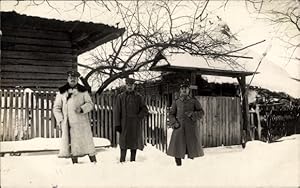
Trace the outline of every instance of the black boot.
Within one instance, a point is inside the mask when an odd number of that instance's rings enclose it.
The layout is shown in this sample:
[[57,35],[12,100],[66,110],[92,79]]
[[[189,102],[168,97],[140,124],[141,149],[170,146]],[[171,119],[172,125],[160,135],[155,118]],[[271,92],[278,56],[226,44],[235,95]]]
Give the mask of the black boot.
[[96,163],[97,161],[95,155],[91,156],[89,156],[90,162],[92,162]]
[[123,162],[125,162],[126,156],[126,154],[127,150],[125,149],[121,149],[121,153],[120,160],[121,164]]
[[181,166],[182,164],[181,158],[175,158],[175,161],[177,166]]
[[72,161],[73,164],[78,163],[78,158],[76,157],[71,157]]
[[137,150],[135,149],[131,149],[131,153],[130,160],[131,162],[135,161],[136,157],[136,154]]

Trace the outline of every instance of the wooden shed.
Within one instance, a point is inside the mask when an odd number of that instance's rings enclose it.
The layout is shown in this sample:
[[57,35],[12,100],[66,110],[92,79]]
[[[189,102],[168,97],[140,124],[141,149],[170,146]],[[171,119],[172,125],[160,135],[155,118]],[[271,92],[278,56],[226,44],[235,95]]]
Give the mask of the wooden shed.
[[117,28],[103,24],[97,23],[74,21],[64,21],[53,19],[49,19],[19,14],[15,12],[1,12],[1,41],[0,84],[1,88],[13,88],[17,87],[30,88],[56,88],[64,83],[66,79],[66,72],[70,70],[77,70],[77,56],[107,42],[117,38],[123,34],[125,30],[124,28]]
[[[244,145],[249,138],[250,129],[249,124],[249,110],[248,99],[246,91],[246,77],[255,74],[254,72],[244,70],[239,67],[229,66],[225,63],[212,61],[210,65],[207,65],[207,61],[201,57],[197,57],[186,54],[177,54],[166,60],[167,63],[155,64],[150,69],[154,71],[172,72],[179,77],[183,74],[185,78],[190,78],[191,84],[192,94],[199,100],[205,111],[205,115],[203,119],[199,121],[202,141],[205,147],[211,147],[225,145],[231,145],[242,144]],[[236,78],[238,82],[237,92],[231,96],[215,96],[202,95],[201,90],[203,93],[203,83],[201,79],[201,75],[209,75],[227,77]],[[173,81],[177,82],[177,90],[179,87],[180,81],[176,81],[173,78]],[[169,88],[168,84],[167,86],[162,86],[163,89]],[[174,93],[173,89],[171,92]]]

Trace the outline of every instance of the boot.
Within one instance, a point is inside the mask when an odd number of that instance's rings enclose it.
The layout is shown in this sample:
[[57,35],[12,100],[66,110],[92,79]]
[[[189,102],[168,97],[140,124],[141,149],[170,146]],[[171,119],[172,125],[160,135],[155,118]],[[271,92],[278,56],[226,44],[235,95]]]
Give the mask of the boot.
[[78,163],[78,158],[76,157],[71,157],[72,162],[73,164]]
[[89,156],[90,162],[96,163],[97,161],[95,155],[91,156]]
[[182,164],[181,158],[175,158],[175,161],[177,166],[181,166]]
[[135,149],[131,149],[131,153],[130,160],[131,162],[135,161],[136,157],[136,154],[137,150]]
[[120,160],[121,164],[123,162],[125,162],[126,156],[126,154],[127,150],[125,149],[121,149],[121,153]]

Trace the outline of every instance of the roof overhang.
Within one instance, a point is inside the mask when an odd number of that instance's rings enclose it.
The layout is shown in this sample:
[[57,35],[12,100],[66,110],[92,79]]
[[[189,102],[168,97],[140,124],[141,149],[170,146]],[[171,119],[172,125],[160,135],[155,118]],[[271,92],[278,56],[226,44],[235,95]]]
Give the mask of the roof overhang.
[[17,13],[13,11],[14,12],[1,12],[1,27],[5,27],[8,26],[14,28],[38,29],[52,31],[62,32],[67,33],[70,37],[69,39],[71,43],[75,54],[79,55],[94,48],[107,42],[115,39],[122,35],[126,30],[123,28],[115,28],[115,27],[99,23],[86,22],[76,21],[64,21],[60,20],[43,18],[34,16],[22,15]]

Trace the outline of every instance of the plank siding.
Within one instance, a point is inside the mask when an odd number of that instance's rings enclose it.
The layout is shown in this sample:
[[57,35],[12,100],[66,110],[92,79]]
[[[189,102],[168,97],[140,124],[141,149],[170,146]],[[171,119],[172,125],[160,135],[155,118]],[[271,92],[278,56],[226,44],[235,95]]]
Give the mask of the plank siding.
[[61,47],[53,46],[55,47],[47,46],[34,45],[24,44],[17,44],[10,42],[2,42],[2,50],[17,51],[28,52],[26,51],[44,52],[51,53],[68,54],[72,54],[72,50],[69,48]]
[[[65,41],[55,41],[47,39],[30,38],[17,36],[7,36],[6,33],[3,33],[2,42],[14,43],[19,44],[37,45],[49,47],[48,46],[54,47],[58,47],[71,48],[72,46],[71,42],[67,40]],[[35,35],[33,34],[32,34],[33,36]]]
[[15,29],[15,25],[10,26],[8,25],[2,25],[2,31],[5,35],[10,36],[17,36],[31,38],[43,39],[60,40],[68,40],[70,39],[70,35],[64,32],[57,32],[46,30],[32,29],[31,27],[30,29],[22,28],[22,30],[17,30]]
[[7,57],[7,58],[2,57],[1,62],[2,65],[29,65],[38,66],[38,65],[42,66],[46,66],[51,67],[51,66],[58,67],[72,67],[71,60],[71,59],[68,61],[54,61],[52,60],[50,61],[46,59],[44,60],[24,59],[19,59],[11,57]]

